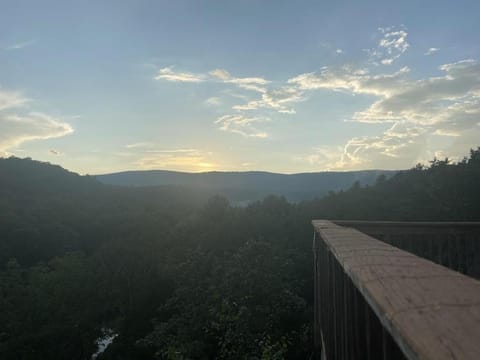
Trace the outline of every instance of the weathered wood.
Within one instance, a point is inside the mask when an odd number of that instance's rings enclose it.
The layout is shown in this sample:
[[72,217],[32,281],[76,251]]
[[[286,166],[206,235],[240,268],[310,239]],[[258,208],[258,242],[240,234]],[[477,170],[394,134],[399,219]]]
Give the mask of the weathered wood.
[[389,333],[408,359],[444,360],[451,359],[480,359],[480,281],[463,275],[375,239],[355,229],[343,227],[328,221],[314,220],[313,224],[316,232],[319,236],[345,273],[351,280],[379,319],[382,325]]
[[371,227],[386,227],[391,228],[395,227],[414,228],[425,228],[429,227],[434,229],[436,232],[440,228],[480,228],[480,222],[435,222],[417,221],[413,222],[407,221],[381,221],[359,220],[334,220],[333,222],[338,225],[346,227],[368,226]]
[[480,279],[480,222],[402,222],[380,221],[354,221],[346,220],[338,221],[333,222],[341,226],[354,228],[377,239],[409,252],[460,272],[466,275]]

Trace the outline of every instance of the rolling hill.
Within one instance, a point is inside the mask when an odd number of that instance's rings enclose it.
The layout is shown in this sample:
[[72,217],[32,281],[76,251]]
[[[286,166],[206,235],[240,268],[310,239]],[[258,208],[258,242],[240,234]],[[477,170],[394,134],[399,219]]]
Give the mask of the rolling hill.
[[362,185],[374,184],[379,175],[383,174],[390,178],[396,171],[371,170],[344,172],[330,172],[283,174],[257,171],[241,172],[215,172],[193,173],[159,170],[149,171],[129,171],[95,176],[99,181],[105,184],[137,187],[173,185],[221,194],[225,196],[235,203],[242,203],[260,199],[269,194],[282,195],[292,202],[321,197],[331,191],[337,191],[349,188],[357,181]]

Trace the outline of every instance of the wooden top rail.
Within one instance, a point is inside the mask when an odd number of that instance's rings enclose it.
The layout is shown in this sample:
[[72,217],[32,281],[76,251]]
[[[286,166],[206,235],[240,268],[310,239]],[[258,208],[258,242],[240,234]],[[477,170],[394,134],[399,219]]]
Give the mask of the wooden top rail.
[[312,220],[315,230],[381,321],[408,359],[440,360],[455,359],[480,359],[480,281],[463,275],[377,240],[357,230],[340,226],[325,220]]
[[418,222],[400,221],[385,221],[343,220],[333,220],[334,223],[341,226],[361,227],[366,226],[371,227],[394,228],[398,227],[403,228],[433,228],[437,229],[452,228],[460,228],[464,229],[473,228],[480,228],[480,222],[426,222],[422,221]]

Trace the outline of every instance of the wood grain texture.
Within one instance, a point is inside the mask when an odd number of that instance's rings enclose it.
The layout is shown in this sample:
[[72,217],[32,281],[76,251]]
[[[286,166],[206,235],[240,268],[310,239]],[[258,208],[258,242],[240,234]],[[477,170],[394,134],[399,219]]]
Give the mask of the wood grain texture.
[[341,266],[402,350],[408,359],[419,359],[438,360],[457,359],[476,360],[480,359],[480,281],[468,277],[375,239],[357,230],[340,226],[326,220],[313,220],[313,224],[316,232],[327,246]]

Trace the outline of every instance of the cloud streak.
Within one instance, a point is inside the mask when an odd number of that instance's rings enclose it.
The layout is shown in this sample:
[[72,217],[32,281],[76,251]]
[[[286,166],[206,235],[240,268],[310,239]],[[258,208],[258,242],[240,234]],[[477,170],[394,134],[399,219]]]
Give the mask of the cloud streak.
[[[301,100],[301,92],[292,87],[285,87],[278,89],[268,89],[273,82],[262,77],[234,77],[227,70],[218,68],[203,74],[197,74],[189,72],[175,72],[172,67],[167,67],[159,70],[158,74],[153,78],[156,80],[162,80],[170,82],[189,82],[193,83],[208,82],[218,82],[228,85],[232,85],[240,89],[259,94],[259,99],[251,100],[246,103],[233,105],[232,109],[238,113],[234,114],[224,115],[213,122],[218,125],[220,130],[237,134],[247,137],[258,138],[267,138],[268,134],[253,127],[251,123],[266,118],[261,116],[246,116],[244,112],[266,108],[281,113],[290,114],[296,112],[287,105]],[[218,107],[222,105],[222,99],[215,96],[205,100],[205,105]]]
[[216,107],[220,106],[222,103],[222,101],[220,97],[214,96],[215,97],[211,97],[206,100],[205,99],[205,104],[209,106]]
[[260,122],[269,121],[269,118],[259,117],[250,117],[239,114],[240,115],[225,115],[218,118],[215,122],[220,128],[220,130],[235,133],[246,137],[259,138],[263,139],[268,137],[268,133],[259,130],[253,125]]
[[431,55],[441,50],[438,48],[432,47],[428,49],[424,54],[425,55]]
[[12,91],[8,91],[0,89],[0,111],[6,110],[7,109],[19,107],[24,105],[30,100],[25,97],[19,92]]
[[0,91],[0,156],[7,156],[11,150],[26,142],[36,140],[44,140],[61,137],[70,134],[74,131],[71,125],[60,119],[40,112],[30,111],[26,105],[29,100],[22,96],[19,92],[3,90]]
[[196,74],[188,72],[176,72],[170,67],[166,67],[159,70],[157,75],[153,78],[156,80],[163,80],[171,82],[186,82],[197,83],[201,82],[205,80],[205,76],[202,74]]
[[59,119],[50,116],[42,113],[35,112],[31,112],[24,115],[0,114],[0,154],[8,155],[8,150],[13,149],[28,141],[39,140],[44,140],[61,137],[73,133],[73,128],[68,124]]
[[4,48],[4,50],[9,51],[19,50],[24,48],[34,43],[34,41],[32,40],[28,40],[30,41],[19,42],[11,45]]

